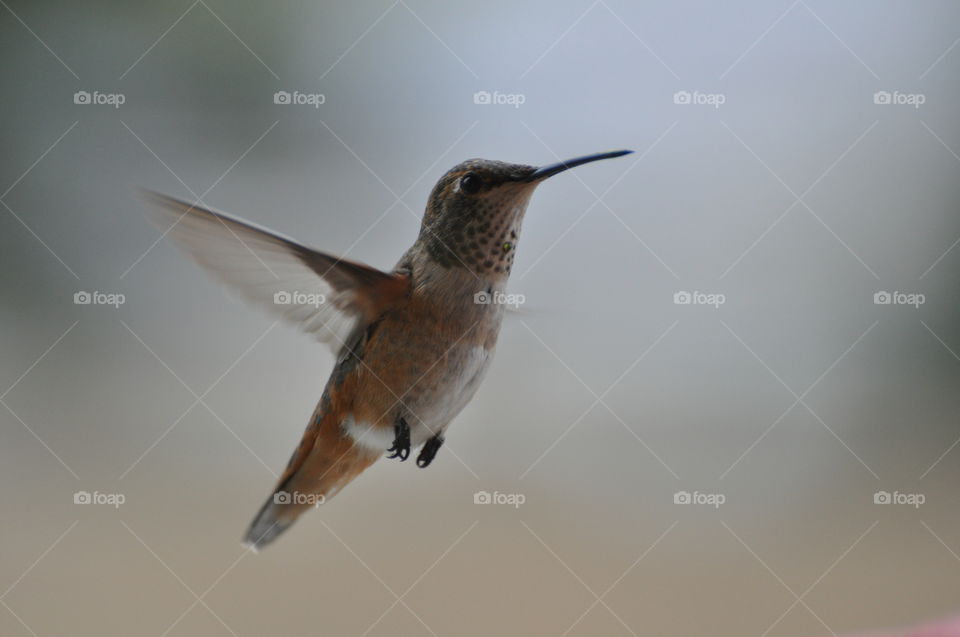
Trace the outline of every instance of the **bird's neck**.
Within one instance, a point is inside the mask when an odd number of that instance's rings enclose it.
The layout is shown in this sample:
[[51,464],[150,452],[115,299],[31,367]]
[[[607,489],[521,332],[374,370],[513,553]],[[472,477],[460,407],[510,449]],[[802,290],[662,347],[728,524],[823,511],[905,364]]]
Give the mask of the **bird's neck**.
[[456,305],[474,302],[475,295],[483,293],[490,294],[505,291],[508,274],[489,271],[476,271],[461,263],[450,264],[436,260],[424,246],[416,244],[407,252],[397,268],[408,272],[414,289],[434,297],[441,301]]

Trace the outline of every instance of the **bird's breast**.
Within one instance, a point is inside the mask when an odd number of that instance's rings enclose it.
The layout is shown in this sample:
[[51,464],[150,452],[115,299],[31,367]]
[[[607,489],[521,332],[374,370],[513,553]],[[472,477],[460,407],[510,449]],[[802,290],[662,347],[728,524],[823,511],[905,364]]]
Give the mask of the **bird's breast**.
[[412,443],[418,444],[445,428],[474,395],[487,370],[493,354],[502,318],[502,307],[475,301],[472,289],[467,304],[449,305],[427,298],[412,298],[409,303],[384,316],[365,345],[361,364],[356,369],[358,383],[354,411],[354,420],[377,426],[392,426],[398,414],[405,417],[412,430]]

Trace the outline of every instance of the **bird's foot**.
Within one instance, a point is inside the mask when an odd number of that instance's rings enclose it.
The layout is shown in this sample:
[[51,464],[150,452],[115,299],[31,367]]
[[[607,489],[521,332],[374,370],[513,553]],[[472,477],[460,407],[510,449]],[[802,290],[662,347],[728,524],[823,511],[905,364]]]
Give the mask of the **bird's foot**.
[[386,456],[389,458],[399,458],[402,462],[409,458],[411,445],[410,438],[410,428],[404,418],[399,417],[394,425],[395,437],[393,445],[386,451],[392,455]]
[[438,433],[426,441],[419,454],[416,463],[418,467],[423,468],[429,466],[443,443],[444,439],[441,433]]

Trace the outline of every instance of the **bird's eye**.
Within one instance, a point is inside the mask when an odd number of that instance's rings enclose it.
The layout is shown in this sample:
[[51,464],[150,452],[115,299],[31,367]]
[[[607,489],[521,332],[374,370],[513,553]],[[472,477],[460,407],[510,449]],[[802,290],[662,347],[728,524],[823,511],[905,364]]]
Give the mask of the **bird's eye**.
[[480,191],[483,184],[482,179],[474,173],[468,173],[462,177],[460,181],[460,190],[466,194],[475,194]]

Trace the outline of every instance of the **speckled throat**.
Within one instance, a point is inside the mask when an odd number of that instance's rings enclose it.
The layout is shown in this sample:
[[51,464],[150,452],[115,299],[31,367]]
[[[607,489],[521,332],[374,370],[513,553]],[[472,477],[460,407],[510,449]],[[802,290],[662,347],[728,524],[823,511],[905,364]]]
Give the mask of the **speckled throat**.
[[[511,268],[524,214],[531,195],[537,184],[525,179],[535,171],[535,167],[484,160],[468,160],[447,173],[436,185],[429,200],[418,240],[432,261],[445,268],[458,267],[467,268],[479,276],[495,279],[508,276]],[[468,175],[478,181],[475,191],[464,192],[463,179]]]

